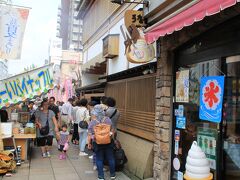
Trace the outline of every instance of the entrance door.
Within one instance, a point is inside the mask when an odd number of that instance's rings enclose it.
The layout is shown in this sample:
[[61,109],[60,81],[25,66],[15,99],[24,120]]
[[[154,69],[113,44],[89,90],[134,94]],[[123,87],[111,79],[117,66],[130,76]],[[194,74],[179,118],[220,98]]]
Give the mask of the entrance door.
[[225,82],[225,88],[223,116],[223,160],[222,167],[224,174],[224,180],[240,180],[240,56],[230,57],[226,58],[226,67],[225,71],[227,76]]

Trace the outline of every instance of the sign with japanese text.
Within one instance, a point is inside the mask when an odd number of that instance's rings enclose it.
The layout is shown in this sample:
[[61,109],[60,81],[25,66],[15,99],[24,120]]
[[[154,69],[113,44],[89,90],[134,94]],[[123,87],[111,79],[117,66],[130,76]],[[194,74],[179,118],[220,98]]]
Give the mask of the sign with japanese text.
[[180,71],[176,72],[176,102],[189,102],[189,70],[182,70],[184,71]]
[[0,8],[0,58],[5,59],[20,59],[22,47],[22,43],[26,24],[29,13],[29,9],[23,8],[13,7],[11,6],[1,5]]
[[73,92],[72,79],[65,79],[65,93],[66,97],[65,101],[69,100],[68,99],[73,97]]
[[200,101],[199,118],[203,120],[207,120],[213,122],[220,123],[222,118],[222,106],[223,102],[224,86],[224,76],[211,76],[209,77],[203,77],[201,78],[200,95]]
[[127,10],[125,13],[124,17],[125,25],[127,28],[133,24],[137,27],[143,27],[145,25],[144,22],[143,15],[143,11],[131,10]]
[[3,107],[8,107],[12,104],[15,104],[19,102],[24,101],[29,98],[30,99],[40,95],[43,93],[47,93],[49,89],[53,88],[53,73],[52,66],[46,66],[39,68],[10,78],[0,81],[0,109]]

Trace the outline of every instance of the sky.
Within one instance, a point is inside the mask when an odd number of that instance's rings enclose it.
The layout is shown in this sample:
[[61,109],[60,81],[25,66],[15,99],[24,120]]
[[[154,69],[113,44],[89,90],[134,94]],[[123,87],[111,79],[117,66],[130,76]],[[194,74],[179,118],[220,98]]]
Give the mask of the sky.
[[15,5],[30,7],[30,12],[27,23],[24,36],[23,43],[21,58],[20,60],[10,60],[8,64],[9,72],[10,75],[17,74],[23,72],[24,68],[29,66],[33,64],[39,67],[43,65],[45,61],[45,59],[49,59],[49,45],[50,39],[56,36],[57,13],[58,7],[60,4],[60,0],[12,0],[12,3]]

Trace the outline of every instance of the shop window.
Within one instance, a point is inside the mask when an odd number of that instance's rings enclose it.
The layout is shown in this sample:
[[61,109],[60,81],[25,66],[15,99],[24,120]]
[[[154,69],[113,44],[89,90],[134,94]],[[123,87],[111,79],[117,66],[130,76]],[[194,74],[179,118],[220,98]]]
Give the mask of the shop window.
[[[211,171],[214,176],[214,180],[240,180],[240,56],[223,58],[199,63],[182,67],[177,67],[177,72],[175,90],[175,96],[174,111],[180,107],[184,109],[185,124],[185,128],[182,128],[176,125],[177,118],[174,113],[173,133],[173,137],[176,137],[176,132],[180,132],[180,138],[176,146],[176,138],[173,138],[173,143],[172,160],[177,157],[180,162],[180,169],[177,171],[172,164],[172,179],[178,179],[178,172],[185,172],[185,167],[187,155],[193,141],[197,141],[199,145],[205,153],[210,163]],[[214,123],[199,119],[199,103],[200,79],[204,76],[218,76],[223,74],[225,78],[222,119],[221,123]],[[188,94],[189,98],[179,97],[185,95],[180,93],[179,94],[181,86],[177,82],[179,77],[183,78],[183,74],[189,81],[189,89]]]
[[[200,97],[199,99],[200,83],[201,77],[208,76],[216,76],[221,75],[221,61],[217,59],[210,61],[189,65],[182,67],[178,67],[176,71],[175,95],[174,112],[179,109],[183,109],[183,117],[185,122],[181,126],[177,125],[177,116],[178,115],[174,114],[173,133],[173,137],[175,137],[175,132],[180,132],[180,137],[179,141],[175,141],[175,138],[173,138],[173,144],[172,159],[177,158],[180,163],[180,169],[176,169],[172,165],[172,179],[177,180],[179,175],[177,174],[180,172],[185,172],[185,168],[186,160],[188,153],[193,141],[197,141],[206,154],[210,162],[211,170],[215,178],[217,175],[217,164],[218,160],[217,153],[218,153],[217,148],[219,126],[218,124],[205,121],[199,119],[199,105]],[[189,83],[189,89],[186,90],[185,83]]]
[[226,78],[225,89],[223,115],[223,165],[224,179],[239,180],[240,178],[240,60],[239,56],[232,57],[226,58]]

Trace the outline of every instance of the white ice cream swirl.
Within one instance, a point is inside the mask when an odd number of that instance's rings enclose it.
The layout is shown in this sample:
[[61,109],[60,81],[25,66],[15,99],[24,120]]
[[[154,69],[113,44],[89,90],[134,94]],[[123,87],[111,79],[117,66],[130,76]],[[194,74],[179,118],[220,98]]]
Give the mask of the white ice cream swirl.
[[190,151],[189,149],[186,165],[186,175],[191,178],[198,179],[203,179],[209,177],[210,173],[210,165],[208,160],[207,159],[205,154],[202,150],[198,145],[196,141],[194,141],[192,145]]

